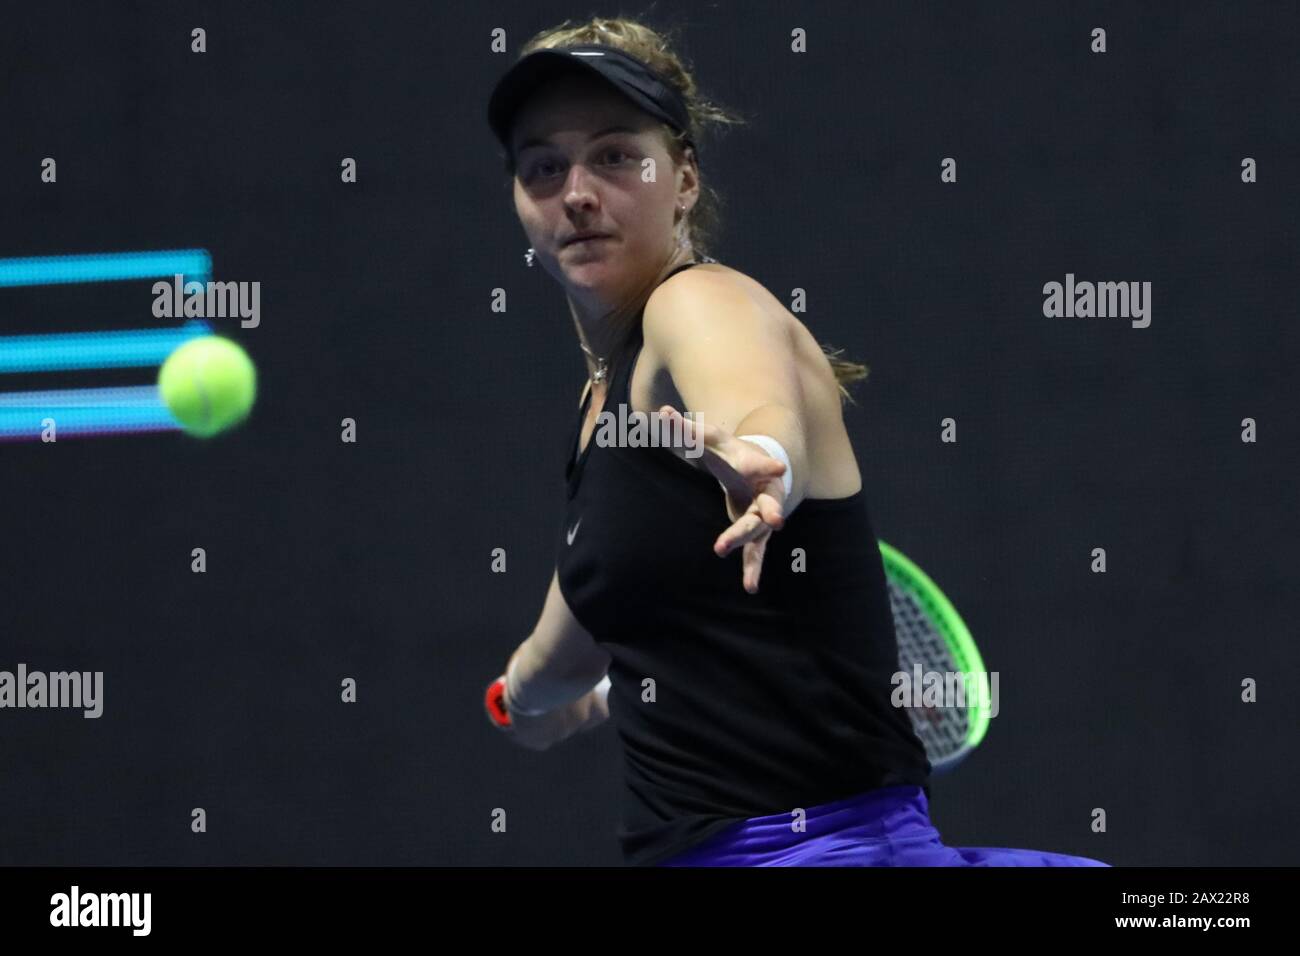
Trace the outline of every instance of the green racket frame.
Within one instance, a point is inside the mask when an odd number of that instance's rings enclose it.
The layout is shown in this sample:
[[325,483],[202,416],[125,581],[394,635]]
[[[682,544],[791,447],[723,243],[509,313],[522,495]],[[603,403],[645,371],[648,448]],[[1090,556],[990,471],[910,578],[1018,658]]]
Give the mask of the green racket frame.
[[894,547],[882,540],[877,540],[887,578],[914,598],[943,638],[959,670],[965,673],[978,675],[980,702],[967,703],[968,728],[964,743],[960,750],[942,762],[949,769],[983,741],[990,722],[987,703],[990,699],[988,677],[981,655],[965,623],[946,596],[923,570]]

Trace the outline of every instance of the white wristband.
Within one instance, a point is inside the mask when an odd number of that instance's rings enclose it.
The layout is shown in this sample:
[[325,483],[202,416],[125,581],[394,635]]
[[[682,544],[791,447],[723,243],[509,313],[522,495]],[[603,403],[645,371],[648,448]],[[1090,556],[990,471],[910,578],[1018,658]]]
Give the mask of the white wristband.
[[511,661],[508,667],[505,679],[508,710],[513,713],[525,716],[539,716],[547,712],[544,710],[527,710],[516,705],[516,692],[512,689],[515,685],[513,675],[518,659],[516,655]]
[[772,457],[784,463],[786,468],[782,476],[783,485],[786,497],[790,495],[793,483],[791,463],[788,455],[782,445],[772,437],[760,434],[738,436],[741,440],[749,441],[760,446]]
[[611,684],[610,678],[606,675],[593,689],[592,691],[601,702],[603,706],[607,700]]

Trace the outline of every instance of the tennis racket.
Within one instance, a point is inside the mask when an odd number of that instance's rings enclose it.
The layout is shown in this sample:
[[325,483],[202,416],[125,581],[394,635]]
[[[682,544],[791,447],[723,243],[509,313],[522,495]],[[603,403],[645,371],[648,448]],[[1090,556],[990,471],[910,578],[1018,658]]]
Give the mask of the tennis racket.
[[[913,706],[906,707],[914,730],[924,745],[934,774],[950,772],[984,739],[990,720],[990,682],[981,655],[965,623],[943,592],[916,564],[884,541],[878,541],[884,567],[898,647],[900,669],[912,682]],[[962,675],[963,699],[958,706],[918,706],[921,689],[913,681],[918,665],[921,674]]]

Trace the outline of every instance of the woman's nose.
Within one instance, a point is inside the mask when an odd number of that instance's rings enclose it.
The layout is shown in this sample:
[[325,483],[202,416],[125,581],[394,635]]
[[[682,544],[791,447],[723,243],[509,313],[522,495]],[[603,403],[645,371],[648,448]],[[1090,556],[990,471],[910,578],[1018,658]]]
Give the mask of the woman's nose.
[[592,205],[596,199],[589,171],[581,164],[575,163],[570,169],[565,186],[565,202],[571,206]]

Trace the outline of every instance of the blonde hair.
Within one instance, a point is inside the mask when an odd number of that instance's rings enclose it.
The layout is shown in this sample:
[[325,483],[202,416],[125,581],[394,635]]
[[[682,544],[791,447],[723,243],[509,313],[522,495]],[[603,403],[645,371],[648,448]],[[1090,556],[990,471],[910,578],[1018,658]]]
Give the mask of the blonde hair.
[[[621,50],[642,61],[673,85],[684,98],[690,119],[690,129],[678,131],[661,123],[669,156],[679,165],[687,162],[688,138],[697,143],[701,133],[726,126],[744,124],[744,118],[702,95],[686,60],[671,49],[672,30],[657,31],[633,19],[594,17],[585,22],[574,24],[567,20],[556,26],[539,32],[520,48],[519,58],[537,50],[599,43]],[[721,224],[722,198],[701,175],[699,197],[685,226],[696,253],[708,255]],[[841,358],[842,350],[821,345],[832,369],[843,400],[854,402],[845,386],[869,376],[868,366]],[[627,309],[628,313],[643,307],[653,289],[646,287]],[[512,178],[515,174],[514,157],[508,153],[505,167]]]

